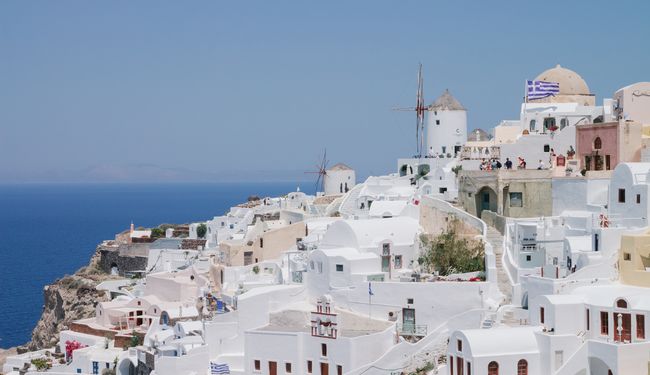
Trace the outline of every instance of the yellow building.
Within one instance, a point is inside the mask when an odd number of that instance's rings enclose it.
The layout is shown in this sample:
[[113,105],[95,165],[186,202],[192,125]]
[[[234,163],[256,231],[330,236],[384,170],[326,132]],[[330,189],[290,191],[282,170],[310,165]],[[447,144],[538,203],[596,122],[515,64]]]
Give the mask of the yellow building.
[[650,287],[650,230],[645,233],[639,234],[633,234],[623,235],[621,241],[621,248],[619,254],[619,261],[620,281],[625,284],[646,287]]

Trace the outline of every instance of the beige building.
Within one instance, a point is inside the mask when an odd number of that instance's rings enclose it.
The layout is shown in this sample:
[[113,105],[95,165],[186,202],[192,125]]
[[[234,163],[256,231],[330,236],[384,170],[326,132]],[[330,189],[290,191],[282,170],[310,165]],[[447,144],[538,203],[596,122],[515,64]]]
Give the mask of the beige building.
[[225,263],[229,266],[242,266],[260,262],[266,260],[270,260],[279,258],[281,254],[296,245],[297,240],[307,236],[307,225],[303,222],[288,224],[281,220],[273,221],[258,221],[253,228],[248,231],[251,234],[242,239],[225,240],[220,243],[220,249],[224,255]]
[[503,216],[520,218],[529,217],[550,216],[552,212],[552,170],[508,170],[502,169],[495,171],[471,171],[461,170],[459,174],[459,202],[466,211],[473,215],[480,217],[483,210],[489,210]]
[[614,95],[614,112],[618,119],[638,121],[643,124],[650,124],[650,82],[639,82],[619,89]]
[[650,287],[650,230],[641,234],[631,234],[623,235],[621,239],[621,248],[619,252],[619,269],[621,282],[625,284],[643,287]]

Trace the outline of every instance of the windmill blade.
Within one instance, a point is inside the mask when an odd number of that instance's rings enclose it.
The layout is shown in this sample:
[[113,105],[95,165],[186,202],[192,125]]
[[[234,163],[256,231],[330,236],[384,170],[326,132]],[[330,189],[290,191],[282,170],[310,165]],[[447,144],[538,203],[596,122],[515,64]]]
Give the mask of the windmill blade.
[[319,186],[321,181],[321,177],[322,175],[323,174],[319,173],[315,184],[315,189],[317,193],[319,190]]

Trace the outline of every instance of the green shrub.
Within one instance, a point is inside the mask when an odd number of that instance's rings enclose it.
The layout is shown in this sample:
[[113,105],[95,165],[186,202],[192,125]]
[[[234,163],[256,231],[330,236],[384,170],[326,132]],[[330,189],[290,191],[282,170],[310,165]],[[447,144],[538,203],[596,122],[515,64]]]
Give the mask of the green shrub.
[[428,272],[436,271],[441,275],[445,276],[454,273],[462,273],[480,271],[484,271],[484,246],[481,241],[473,239],[463,238],[458,232],[458,228],[461,222],[456,218],[450,218],[448,227],[438,236],[431,238],[425,235],[421,235],[422,251],[421,255],[418,259],[418,263]]
[[196,230],[198,238],[204,238],[207,233],[207,228],[206,224],[202,223],[198,225]]

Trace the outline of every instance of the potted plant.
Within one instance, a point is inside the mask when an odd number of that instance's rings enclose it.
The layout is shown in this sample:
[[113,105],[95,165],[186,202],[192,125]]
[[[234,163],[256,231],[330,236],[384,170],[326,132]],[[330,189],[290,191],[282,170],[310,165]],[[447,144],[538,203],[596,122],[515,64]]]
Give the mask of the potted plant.
[[572,160],[575,154],[575,151],[572,144],[567,152],[567,159]]

